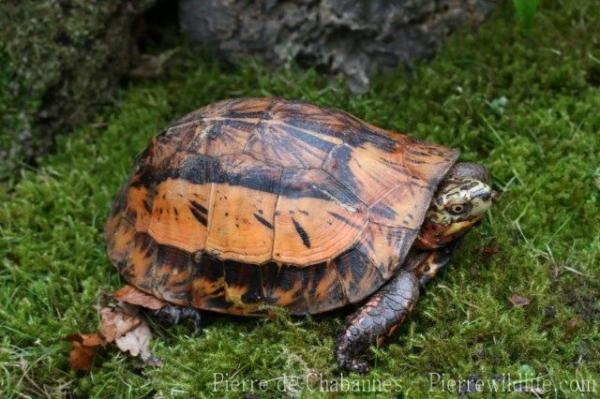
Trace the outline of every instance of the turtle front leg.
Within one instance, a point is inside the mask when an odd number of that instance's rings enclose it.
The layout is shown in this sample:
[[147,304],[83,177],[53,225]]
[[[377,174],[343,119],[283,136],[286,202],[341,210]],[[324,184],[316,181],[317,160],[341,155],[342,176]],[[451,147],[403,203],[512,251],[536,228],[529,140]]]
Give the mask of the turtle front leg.
[[412,272],[416,275],[419,280],[421,287],[424,288],[432,279],[436,277],[440,270],[447,266],[450,261],[454,245],[433,251],[422,251],[411,253],[408,257],[403,268],[404,270]]
[[337,362],[343,368],[362,373],[369,371],[369,364],[361,357],[372,344],[382,345],[386,337],[391,336],[412,310],[419,298],[420,292],[420,286],[424,287],[436,274],[439,270],[449,263],[450,259],[451,249],[441,249],[443,250],[412,253],[407,260],[402,271],[394,277],[368,300],[358,311],[349,317],[347,327],[337,340],[336,353]]
[[376,293],[355,313],[349,317],[346,329],[337,341],[336,352],[337,363],[343,368],[365,374],[369,369],[369,364],[360,358],[373,343],[381,344],[386,336],[393,334],[398,325],[402,323],[408,314],[413,308],[419,297],[419,282],[414,273],[402,271]]

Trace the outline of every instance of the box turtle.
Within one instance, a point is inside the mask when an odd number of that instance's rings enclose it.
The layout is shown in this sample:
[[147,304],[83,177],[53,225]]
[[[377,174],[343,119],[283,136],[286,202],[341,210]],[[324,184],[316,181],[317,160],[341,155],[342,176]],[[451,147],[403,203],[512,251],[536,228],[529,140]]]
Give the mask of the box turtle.
[[381,344],[405,318],[417,302],[420,290],[449,260],[453,242],[479,221],[491,205],[493,194],[486,169],[478,164],[456,163],[459,151],[420,141],[370,125],[342,111],[279,98],[246,98],[221,101],[186,115],[155,137],[138,157],[130,177],[115,200],[106,228],[108,255],[128,284],[170,303],[155,313],[174,322],[188,318],[200,323],[206,311],[248,316],[265,315],[274,306],[287,308],[291,315],[316,314],[354,304],[360,305],[337,341],[336,358],[341,367],[361,372],[369,369],[363,355],[371,344]]

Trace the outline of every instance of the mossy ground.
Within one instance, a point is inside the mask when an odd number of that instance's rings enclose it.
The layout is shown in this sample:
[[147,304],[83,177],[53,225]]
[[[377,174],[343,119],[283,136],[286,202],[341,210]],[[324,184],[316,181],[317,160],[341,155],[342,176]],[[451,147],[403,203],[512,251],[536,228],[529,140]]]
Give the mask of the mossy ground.
[[85,120],[99,104],[105,104],[111,100],[118,78],[127,71],[134,56],[131,28],[134,18],[153,4],[154,0],[93,2],[85,0],[22,0],[0,2],[0,181],[6,180],[28,163],[35,163],[38,156],[48,153],[53,147],[53,137],[62,130],[69,129]]
[[[233,70],[182,50],[174,67],[160,80],[135,84],[122,91],[116,103],[74,134],[60,140],[56,154],[45,158],[39,170],[26,172],[18,183],[0,187],[0,389],[3,397],[239,397],[253,385],[258,397],[276,397],[283,394],[326,397],[319,379],[342,381],[333,356],[334,340],[344,321],[340,315],[295,319],[282,315],[274,320],[243,320],[221,317],[198,333],[186,327],[166,328],[153,324],[155,353],[162,359],[163,367],[142,368],[140,362],[111,350],[98,357],[90,374],[79,374],[68,369],[68,344],[60,338],[74,331],[94,331],[98,319],[93,306],[122,284],[117,273],[105,256],[102,230],[108,207],[136,155],[151,136],[173,119],[204,104],[229,96],[283,95],[341,108],[373,123],[463,150],[463,159],[481,161],[489,167],[502,198],[483,223],[460,244],[453,266],[433,283],[400,333],[385,347],[373,349],[374,369],[368,376],[344,375],[346,383],[375,381],[392,385],[389,392],[379,392],[379,397],[456,397],[437,384],[430,393],[430,372],[445,373],[445,379],[493,378],[498,375],[537,377],[546,385],[546,397],[600,397],[599,267],[600,263],[600,111],[600,4],[596,0],[544,2],[532,32],[527,37],[519,33],[509,8],[501,11],[476,34],[464,33],[452,38],[431,64],[419,66],[411,73],[400,71],[378,77],[370,92],[358,97],[347,92],[342,82],[331,82],[312,71],[273,72],[251,65]],[[214,373],[226,373],[244,386],[213,387]],[[513,308],[507,299],[515,292],[532,299],[526,308]],[[268,389],[263,392],[257,382],[264,381]],[[489,391],[471,397],[490,397]]]

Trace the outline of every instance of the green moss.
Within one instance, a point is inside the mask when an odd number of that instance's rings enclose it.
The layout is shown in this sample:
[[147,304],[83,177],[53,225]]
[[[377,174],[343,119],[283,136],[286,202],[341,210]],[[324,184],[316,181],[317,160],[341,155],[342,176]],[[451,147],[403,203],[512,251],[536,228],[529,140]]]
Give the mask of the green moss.
[[16,79],[16,73],[14,64],[6,53],[5,49],[0,45],[0,159],[3,163],[0,167],[0,179],[5,178],[8,170],[16,169],[17,163],[28,157],[27,149],[20,145],[14,145],[18,142],[26,142],[32,139],[31,115],[38,106],[39,98],[30,96],[29,87],[25,80]]
[[[521,36],[507,7],[476,34],[462,34],[451,40],[431,64],[418,66],[411,74],[400,71],[378,77],[372,89],[362,97],[348,94],[342,82],[331,83],[313,71],[273,72],[251,64],[235,71],[182,50],[176,66],[160,81],[137,84],[121,92],[116,105],[68,138],[60,139],[57,154],[47,158],[38,172],[27,172],[19,183],[0,191],[0,380],[0,390],[8,397],[30,396],[153,397],[240,397],[240,392],[213,389],[214,373],[228,373],[234,380],[246,382],[245,393],[252,381],[259,397],[302,392],[306,397],[327,397],[319,390],[321,379],[341,381],[332,353],[336,334],[344,326],[341,314],[300,320],[282,316],[272,320],[243,320],[221,317],[202,331],[153,325],[156,335],[153,348],[164,364],[159,368],[141,368],[139,362],[112,351],[99,356],[91,373],[83,375],[68,371],[67,344],[59,338],[74,331],[92,331],[98,322],[93,306],[122,283],[105,256],[101,232],[109,204],[135,157],[150,137],[173,119],[200,106],[225,97],[276,94],[342,108],[375,124],[410,133],[415,137],[460,148],[464,159],[481,161],[489,167],[502,198],[484,222],[461,243],[453,266],[434,282],[396,338],[383,348],[372,349],[376,365],[369,376],[343,375],[353,383],[387,380],[393,390],[381,397],[449,397],[439,384],[430,393],[429,372],[445,373],[445,381],[479,375],[488,380],[501,373],[514,378],[535,375],[558,389],[558,397],[580,397],[569,381],[589,381],[596,397],[600,389],[599,273],[600,255],[600,190],[594,183],[600,162],[600,90],[593,75],[598,68],[600,3],[593,1],[544,3],[536,15],[536,25],[527,37]],[[512,308],[507,299],[514,292],[532,299],[527,308]],[[268,381],[268,392],[261,393],[257,381]],[[580,328],[574,328],[573,318],[582,320]],[[489,397],[489,392],[470,397]]]
[[131,28],[135,17],[150,6],[155,0],[144,0],[133,3],[128,1],[91,2],[84,0],[45,1],[33,0],[5,1],[0,3],[0,13],[2,20],[0,27],[1,60],[0,71],[0,103],[9,104],[7,110],[3,109],[0,145],[0,180],[8,177],[23,163],[35,161],[35,157],[48,151],[53,144],[54,135],[84,121],[98,105],[110,101],[119,77],[128,69],[133,52]]

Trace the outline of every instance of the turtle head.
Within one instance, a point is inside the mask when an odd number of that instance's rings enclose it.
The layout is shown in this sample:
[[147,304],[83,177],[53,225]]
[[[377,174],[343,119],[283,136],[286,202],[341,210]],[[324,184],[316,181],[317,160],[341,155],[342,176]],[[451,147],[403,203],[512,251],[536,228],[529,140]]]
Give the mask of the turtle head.
[[439,187],[426,214],[425,220],[417,239],[417,245],[421,248],[433,249],[441,247],[461,236],[482,219],[485,213],[491,206],[496,194],[489,185],[490,179],[488,171],[482,166],[474,163],[457,163],[449,171]]

